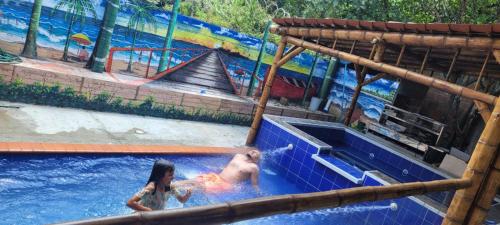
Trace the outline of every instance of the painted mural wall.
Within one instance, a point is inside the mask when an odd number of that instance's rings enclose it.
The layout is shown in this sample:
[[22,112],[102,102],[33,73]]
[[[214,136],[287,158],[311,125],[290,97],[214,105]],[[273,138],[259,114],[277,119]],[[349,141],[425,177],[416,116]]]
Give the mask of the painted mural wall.
[[[222,57],[228,65],[229,72],[235,77],[240,77],[234,72],[240,69],[244,69],[247,81],[254,68],[256,59],[261,45],[260,39],[226,28],[207,23],[187,16],[179,15],[173,43],[173,48],[223,48],[228,51],[237,54],[228,54]],[[54,58],[62,54],[68,31],[69,15],[66,8],[53,9],[61,0],[44,0],[41,15],[37,42],[39,55]],[[0,47],[15,53],[20,52],[25,38],[29,23],[33,1],[3,0],[0,6]],[[151,12],[155,19],[155,24],[146,24],[144,31],[139,33],[135,43],[135,47],[162,48],[170,17],[170,12],[156,10]],[[96,40],[106,4],[106,0],[86,0],[94,6],[95,12],[95,18],[92,12],[88,12],[84,21],[78,20],[74,23],[71,35],[80,33],[88,37],[91,42],[85,50],[92,53],[93,45]],[[131,47],[133,39],[133,31],[127,27],[130,18],[134,13],[131,7],[124,7],[129,3],[122,1],[119,13],[113,35],[111,47]],[[280,70],[278,74],[303,79],[307,79],[314,56],[304,53],[297,56]],[[277,46],[269,41],[265,48],[264,63],[258,75],[262,78],[268,66],[271,62]],[[317,67],[314,71],[315,82],[319,82],[325,73],[327,66],[327,60],[320,60]],[[71,40],[69,48],[70,55],[77,55],[81,49],[81,44]],[[119,52],[114,54],[114,60],[128,61],[130,52]],[[155,52],[152,57],[152,66],[158,65],[161,52]],[[186,55],[173,55],[173,64],[180,63]],[[133,61],[148,60],[136,51],[133,55]]]
[[[386,104],[390,104],[394,101],[400,82],[396,80],[382,78],[363,87],[357,102],[357,110],[360,115],[352,115],[354,120],[365,119],[378,121],[380,118],[385,105]],[[357,84],[355,70],[348,68],[349,62],[341,61],[339,69],[334,78],[332,87],[330,91],[329,98],[325,109],[330,111],[337,115],[344,117],[350,106],[354,91]],[[373,75],[367,73],[366,80],[370,79]]]

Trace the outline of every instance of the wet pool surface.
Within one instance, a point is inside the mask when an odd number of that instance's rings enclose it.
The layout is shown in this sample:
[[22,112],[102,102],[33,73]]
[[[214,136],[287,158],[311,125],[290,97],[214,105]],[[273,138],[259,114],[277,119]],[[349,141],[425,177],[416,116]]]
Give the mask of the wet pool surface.
[[[176,156],[142,155],[132,156],[114,155],[0,155],[0,198],[2,202],[0,206],[0,224],[43,224],[70,221],[108,216],[125,215],[134,212],[125,205],[128,199],[145,185],[154,161],[161,158],[173,161],[176,167],[175,176],[177,180],[195,177],[200,174],[221,171],[223,167],[230,160],[230,156]],[[354,212],[366,210],[387,210],[387,207],[371,206],[355,207],[326,210],[289,215],[280,215],[235,223],[237,224],[346,224]],[[259,197],[248,182],[232,193],[207,195],[197,192],[183,205],[171,198],[167,204],[167,208],[189,207]],[[297,193],[301,193],[298,189],[275,170],[265,161],[261,163],[260,186],[264,196]]]

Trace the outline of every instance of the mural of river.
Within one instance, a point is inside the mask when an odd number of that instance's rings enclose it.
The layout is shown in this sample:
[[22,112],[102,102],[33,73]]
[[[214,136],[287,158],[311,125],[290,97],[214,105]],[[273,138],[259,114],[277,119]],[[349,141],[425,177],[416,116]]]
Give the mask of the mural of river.
[[[262,44],[260,39],[226,28],[207,23],[187,16],[179,15],[178,21],[174,35],[173,48],[195,48],[200,49],[221,48],[225,50],[221,55],[222,59],[226,64],[229,72],[238,83],[242,83],[247,86],[255,65],[255,60]],[[0,40],[8,42],[22,44],[26,36],[33,3],[29,1],[22,1],[2,0],[0,7]],[[63,51],[68,25],[65,11],[52,9],[60,0],[44,0],[41,15],[37,42],[39,46],[59,51]],[[399,82],[387,79],[381,79],[363,88],[358,104],[366,117],[377,121],[380,116],[385,103],[393,101]],[[329,98],[330,102],[342,112],[349,106],[356,83],[354,71],[342,65],[334,79],[334,83]],[[158,29],[147,28],[144,32],[139,32],[135,47],[159,48],[163,46],[165,36],[170,17],[170,12],[156,10],[151,12],[155,17],[158,24]],[[132,34],[126,26],[132,13],[123,0],[118,16],[112,39],[111,47],[128,47],[132,45]],[[297,56],[278,71],[279,75],[297,78],[303,80],[307,79],[314,59],[314,55],[303,53]],[[98,19],[87,17],[83,24],[77,21],[71,33],[84,33],[94,43],[97,37],[106,2],[105,0],[93,0]],[[267,42],[264,57],[258,76],[262,79],[273,59],[277,45]],[[328,63],[326,58],[321,57],[313,73],[313,80],[318,86],[324,76]],[[171,65],[176,65],[193,57],[189,51],[188,54],[174,54]],[[130,52],[124,51],[114,53],[114,60],[128,61]],[[80,47],[77,43],[72,41],[68,50],[75,55]],[[155,52],[152,56],[152,66],[158,65],[161,52]],[[137,51],[134,55],[134,61],[138,62],[139,54]],[[93,47],[93,43],[87,48],[90,53]],[[148,57],[142,56],[143,63]],[[348,63],[343,61],[343,65]],[[372,75],[367,75],[368,79]]]
[[[255,66],[255,60],[261,45],[261,40],[257,38],[234,31],[230,29],[203,22],[183,15],[179,15],[176,30],[174,34],[173,48],[217,48],[221,47],[236,54],[227,55],[223,58],[228,67],[229,72],[235,77],[240,77],[233,72],[240,69],[245,71],[246,85]],[[4,0],[0,6],[1,13],[0,20],[0,39],[9,42],[24,43],[33,4],[27,1],[14,1]],[[64,11],[56,10],[52,8],[58,1],[54,0],[45,0],[41,15],[37,42],[39,46],[63,51],[68,25]],[[170,17],[170,12],[153,11],[158,22],[158,30],[147,29],[140,33],[136,41],[136,47],[160,48],[163,46],[164,38]],[[111,46],[116,47],[130,47],[132,43],[131,33],[126,26],[131,12],[124,6],[120,11],[114,31]],[[288,76],[303,79],[307,78],[314,56],[303,53],[293,59],[289,64],[279,71],[280,75]],[[82,33],[86,35],[95,43],[105,4],[104,0],[96,0],[95,5],[98,19],[87,17],[83,24],[76,22],[71,34]],[[315,82],[319,83],[324,75],[327,65],[327,60],[320,60],[314,72]],[[270,64],[277,46],[268,42],[265,49],[264,63]],[[171,64],[175,65],[192,57],[189,53],[184,55],[174,53]],[[128,60],[130,52],[115,52],[114,60]],[[154,52],[152,60],[152,66],[158,65],[161,52]],[[77,54],[79,47],[76,42],[71,41],[69,52]],[[263,64],[258,74],[262,78],[269,65]],[[134,61],[138,60],[139,54],[137,51],[134,55]],[[94,49],[92,45],[87,48],[90,53]],[[142,61],[146,61],[147,57],[142,56]]]

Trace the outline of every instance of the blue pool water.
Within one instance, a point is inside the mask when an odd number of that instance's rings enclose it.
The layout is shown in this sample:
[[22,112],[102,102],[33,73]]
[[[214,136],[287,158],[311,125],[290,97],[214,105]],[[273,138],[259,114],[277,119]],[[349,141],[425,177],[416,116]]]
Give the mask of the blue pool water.
[[[163,158],[173,161],[176,166],[175,179],[193,178],[202,173],[220,171],[230,159],[228,156],[184,156],[138,155],[134,156],[118,155],[0,155],[0,218],[0,224],[42,224],[118,215],[124,215],[134,212],[125,206],[126,200],[143,187],[149,175],[153,163],[156,159]],[[347,224],[354,213],[367,211],[380,212],[388,211],[388,207],[375,204],[301,213],[293,215],[280,215],[236,223],[236,224]],[[205,195],[201,193],[194,193],[190,200],[183,205],[172,198],[167,204],[169,208],[189,207],[258,197],[250,184],[244,184],[233,193],[213,195]],[[297,193],[301,192],[296,186],[285,179],[285,175],[280,173],[263,160],[261,167],[260,186],[264,195],[273,195]]]

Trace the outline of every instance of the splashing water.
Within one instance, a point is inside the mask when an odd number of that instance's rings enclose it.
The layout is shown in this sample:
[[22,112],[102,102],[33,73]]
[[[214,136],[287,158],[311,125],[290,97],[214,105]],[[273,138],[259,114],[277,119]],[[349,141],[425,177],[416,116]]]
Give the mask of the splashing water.
[[[372,206],[356,206],[336,208],[323,209],[319,210],[309,211],[291,214],[289,215],[276,215],[267,217],[259,218],[264,221],[271,220],[275,220],[280,217],[286,216],[293,219],[311,219],[319,217],[328,217],[337,214],[346,215],[370,211],[375,211],[382,210],[391,209],[391,205],[385,206],[377,205]],[[247,223],[245,222],[237,223],[242,225]]]
[[294,145],[290,144],[287,146],[281,147],[266,151],[263,152],[261,157],[263,161],[266,160],[271,159],[275,156],[276,156],[280,155],[284,153],[288,150],[292,150]]

